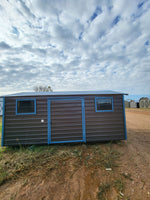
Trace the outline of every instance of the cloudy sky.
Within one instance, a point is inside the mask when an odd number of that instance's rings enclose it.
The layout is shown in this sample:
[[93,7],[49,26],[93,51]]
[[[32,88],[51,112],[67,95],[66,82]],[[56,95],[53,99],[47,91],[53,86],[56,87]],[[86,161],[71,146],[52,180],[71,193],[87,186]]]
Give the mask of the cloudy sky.
[[124,92],[131,94],[150,94],[150,0],[54,0],[0,0],[0,95],[25,91],[33,91],[33,87],[37,85],[51,85],[54,91],[73,90],[112,90]]

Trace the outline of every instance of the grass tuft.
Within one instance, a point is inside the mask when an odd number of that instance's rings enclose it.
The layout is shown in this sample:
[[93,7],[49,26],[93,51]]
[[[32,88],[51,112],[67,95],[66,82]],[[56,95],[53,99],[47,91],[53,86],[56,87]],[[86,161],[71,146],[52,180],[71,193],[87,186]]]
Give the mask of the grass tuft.
[[98,199],[101,200],[106,200],[107,198],[107,194],[110,190],[111,186],[111,184],[106,182],[107,183],[103,183],[99,186]]
[[114,181],[114,186],[117,190],[119,192],[123,192],[125,188],[125,184],[122,179],[118,179]]
[[1,184],[2,186],[3,182],[4,184],[7,179],[7,173],[5,169],[1,166],[0,167],[0,186]]

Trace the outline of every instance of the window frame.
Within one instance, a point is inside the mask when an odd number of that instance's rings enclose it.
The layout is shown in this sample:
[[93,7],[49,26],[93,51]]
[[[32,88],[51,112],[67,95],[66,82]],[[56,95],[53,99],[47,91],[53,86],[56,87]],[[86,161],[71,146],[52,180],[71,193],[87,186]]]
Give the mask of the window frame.
[[[95,97],[95,112],[113,112],[114,111],[113,98],[114,97],[108,97],[104,96],[106,97],[102,96],[104,97]],[[100,99],[104,99],[105,98],[110,98],[112,102],[112,109],[110,110],[97,110],[97,100]]]
[[[36,99],[16,99],[16,115],[31,115],[36,114]],[[34,112],[26,113],[18,113],[18,102],[20,101],[34,101]]]

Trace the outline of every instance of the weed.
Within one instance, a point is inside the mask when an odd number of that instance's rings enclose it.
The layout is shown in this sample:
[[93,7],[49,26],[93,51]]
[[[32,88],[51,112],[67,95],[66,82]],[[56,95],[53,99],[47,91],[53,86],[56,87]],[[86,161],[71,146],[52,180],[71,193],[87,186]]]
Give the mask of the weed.
[[29,180],[30,179],[26,178],[23,183],[22,186],[28,185],[27,184]]
[[6,181],[7,177],[7,173],[5,169],[1,167],[3,166],[0,166],[0,167],[0,185],[1,185]]
[[125,178],[132,181],[134,179],[131,178],[131,174],[129,173],[130,174],[126,173],[122,173],[121,175]]
[[118,179],[114,181],[114,186],[117,190],[119,192],[123,192],[125,188],[125,183],[120,179]]
[[82,151],[78,150],[80,149],[76,149],[73,151],[73,155],[76,157],[77,157],[81,158],[82,154]]
[[50,155],[55,155],[53,154],[57,153],[57,148],[55,147],[49,147],[48,150],[47,150]]
[[98,199],[102,200],[106,200],[107,198],[107,194],[110,190],[111,184],[109,183],[103,183],[99,186]]
[[104,153],[103,162],[105,168],[112,168],[118,166],[116,163],[116,160],[119,158],[120,154],[120,153],[115,150],[110,149],[108,150]]
[[88,155],[85,159],[85,164],[88,168],[89,165],[88,160],[90,159],[90,155]]

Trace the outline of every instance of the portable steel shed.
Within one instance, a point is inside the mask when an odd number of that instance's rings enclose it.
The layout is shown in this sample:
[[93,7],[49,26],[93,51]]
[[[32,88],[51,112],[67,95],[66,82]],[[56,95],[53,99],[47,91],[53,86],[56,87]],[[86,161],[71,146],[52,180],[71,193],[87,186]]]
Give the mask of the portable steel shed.
[[84,92],[32,92],[7,95],[3,97],[3,114],[2,137],[2,146],[15,145],[45,144],[80,142],[93,142],[109,140],[123,140],[127,138],[124,99],[124,94],[112,91],[86,91]]

